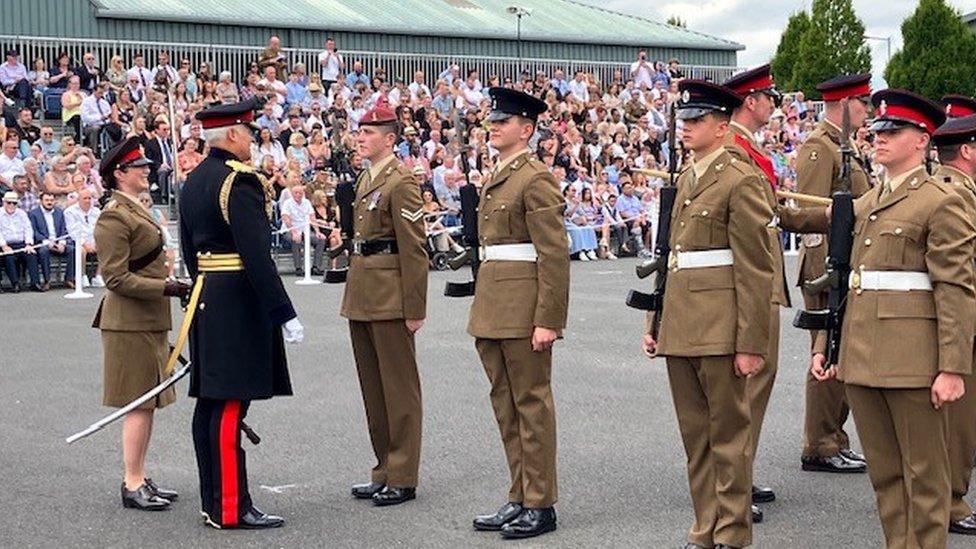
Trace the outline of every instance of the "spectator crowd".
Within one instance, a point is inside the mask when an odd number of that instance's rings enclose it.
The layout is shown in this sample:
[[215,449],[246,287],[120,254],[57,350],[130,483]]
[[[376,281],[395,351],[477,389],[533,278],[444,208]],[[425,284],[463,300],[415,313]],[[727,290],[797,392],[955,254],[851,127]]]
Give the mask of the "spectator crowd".
[[[496,160],[488,141],[489,87],[504,85],[538,97],[548,104],[530,146],[559,182],[566,200],[565,219],[569,254],[582,261],[611,260],[623,255],[648,256],[654,245],[659,193],[669,167],[669,110],[677,95],[677,82],[684,77],[679,60],[651,61],[642,50],[631,65],[615,71],[608,82],[582,71],[524,71],[519,74],[484,74],[452,63],[434,76],[418,70],[406,79],[388,73],[381,63],[367,68],[359,61],[347,63],[333,39],[328,38],[314,68],[291,62],[276,36],[242,74],[233,74],[205,62],[193,66],[189,59],[173,59],[161,50],[150,60],[140,52],[127,59],[113,55],[103,67],[93,53],[85,53],[80,62],[64,52],[52,60],[32,59],[28,70],[16,50],[7,51],[0,73],[3,122],[0,126],[0,193],[5,198],[0,230],[7,287],[19,290],[26,272],[30,288],[43,292],[51,286],[51,257],[64,256],[69,284],[75,247],[82,246],[86,267],[84,283],[101,284],[96,265],[89,265],[96,251],[90,231],[107,196],[97,171],[98,155],[125,137],[137,135],[153,165],[150,175],[151,194],[143,199],[165,229],[168,224],[166,207],[190,171],[207,155],[207,143],[194,114],[211,105],[263,97],[251,163],[275,188],[281,245],[293,248],[296,273],[301,273],[300,247],[307,229],[314,249],[313,275],[326,268],[324,250],[339,245],[339,214],[333,195],[337,183],[354,180],[365,167],[355,150],[355,137],[363,114],[380,103],[395,110],[404,130],[395,152],[422,186],[432,251],[459,251],[460,187],[489,180]],[[774,162],[780,186],[790,190],[795,179],[795,151],[816,124],[816,106],[798,93],[789,95],[757,138]],[[857,146],[870,155],[867,131],[858,133]],[[684,158],[679,139],[673,156],[679,170]],[[41,115],[62,124],[37,123]],[[175,244],[167,233],[168,254]]]

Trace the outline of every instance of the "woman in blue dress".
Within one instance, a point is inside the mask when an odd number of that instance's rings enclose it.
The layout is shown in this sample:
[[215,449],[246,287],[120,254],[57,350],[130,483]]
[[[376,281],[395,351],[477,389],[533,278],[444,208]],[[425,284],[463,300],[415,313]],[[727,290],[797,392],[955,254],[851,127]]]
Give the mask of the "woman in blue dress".
[[583,206],[576,190],[572,185],[568,185],[563,192],[566,203],[566,207],[564,211],[564,221],[570,240],[570,255],[578,254],[580,261],[597,260],[596,250],[598,246],[595,231],[590,224]]

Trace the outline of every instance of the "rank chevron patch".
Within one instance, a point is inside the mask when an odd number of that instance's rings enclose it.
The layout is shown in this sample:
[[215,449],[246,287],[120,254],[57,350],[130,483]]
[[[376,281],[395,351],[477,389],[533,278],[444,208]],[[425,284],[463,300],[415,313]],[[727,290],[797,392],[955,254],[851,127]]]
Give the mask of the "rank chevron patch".
[[401,208],[401,216],[410,221],[415,222],[419,220],[424,216],[424,212],[422,207],[414,212],[408,210],[404,208]]

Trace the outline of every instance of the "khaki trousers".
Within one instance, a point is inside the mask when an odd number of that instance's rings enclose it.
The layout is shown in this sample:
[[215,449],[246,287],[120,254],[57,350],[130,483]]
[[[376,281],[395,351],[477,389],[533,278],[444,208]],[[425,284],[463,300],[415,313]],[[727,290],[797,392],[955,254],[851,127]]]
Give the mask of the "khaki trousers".
[[748,380],[747,388],[751,410],[751,417],[753,452],[753,457],[757,456],[757,451],[765,415],[778,369],[780,321],[780,306],[774,303],[771,308],[769,342],[766,359],[760,372]]
[[[829,457],[838,455],[841,449],[850,448],[849,438],[844,429],[849,413],[843,382],[833,379],[821,382],[816,380],[808,371],[806,375],[805,394],[804,443],[803,456]],[[827,293],[810,296],[804,293],[803,298],[807,310],[817,310],[826,307]],[[819,332],[811,332],[811,348],[816,337]]]
[[556,418],[551,386],[551,350],[533,352],[530,338],[497,340],[477,338],[476,347],[491,384],[490,397],[504,446],[512,481],[508,496],[509,502],[520,502],[526,508],[550,508],[557,500],[556,447]]
[[949,427],[948,449],[950,468],[950,478],[952,495],[951,512],[951,520],[957,521],[973,514],[973,510],[963,498],[968,493],[976,451],[976,394],[976,384],[971,376],[964,376],[966,392],[961,399],[947,406]]
[[372,469],[372,481],[396,487],[417,487],[420,460],[422,421],[421,389],[415,358],[414,336],[407,329],[403,319],[367,322],[350,321],[351,340],[363,397],[371,441],[378,464]]
[[667,357],[668,374],[679,426],[686,453],[690,489],[695,515],[695,520],[687,540],[707,548],[720,543],[743,548],[752,543],[751,495],[753,456],[751,417],[751,401],[748,394],[746,378],[735,377],[732,355],[708,357]]
[[878,510],[888,549],[921,549],[946,547],[951,497],[947,448],[948,420],[947,409],[935,410],[930,402],[930,389],[882,389],[846,384],[847,396],[854,414],[856,427],[869,464],[868,473],[876,495]]

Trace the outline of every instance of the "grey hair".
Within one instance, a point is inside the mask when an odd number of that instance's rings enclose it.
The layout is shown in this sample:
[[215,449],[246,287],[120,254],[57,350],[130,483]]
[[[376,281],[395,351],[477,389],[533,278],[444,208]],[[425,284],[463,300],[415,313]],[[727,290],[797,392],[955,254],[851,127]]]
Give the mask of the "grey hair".
[[230,80],[232,76],[232,74],[228,71],[222,71],[219,75],[219,80],[223,81],[224,79]]
[[225,140],[228,132],[233,126],[226,127],[222,127],[209,129],[204,130],[204,134],[207,144],[213,146]]

